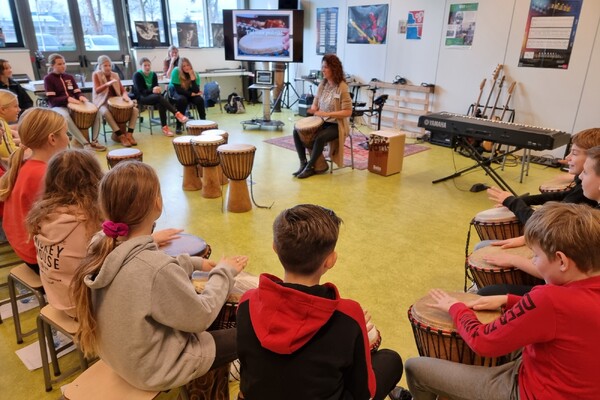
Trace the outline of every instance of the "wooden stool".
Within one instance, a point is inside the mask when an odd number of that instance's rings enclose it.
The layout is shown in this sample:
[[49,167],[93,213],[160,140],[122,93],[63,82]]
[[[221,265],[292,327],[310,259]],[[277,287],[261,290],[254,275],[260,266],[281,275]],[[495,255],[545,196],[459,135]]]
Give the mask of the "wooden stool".
[[145,391],[134,387],[124,380],[105,363],[101,360],[99,360],[87,369],[77,378],[73,382],[66,386],[64,393],[64,398],[68,400],[147,400],[156,398],[160,391]]
[[[23,333],[21,326],[17,302],[19,300],[33,295],[37,298],[40,308],[47,304],[46,303],[43,293],[43,286],[40,277],[24,263],[11,269],[7,282],[8,286],[13,317],[17,341],[18,344],[23,343],[23,337],[30,335],[36,332],[36,329]],[[16,288],[16,283],[19,283],[29,290],[30,293],[18,295]]]
[[[65,312],[55,308],[51,305],[46,305],[40,311],[37,321],[37,326],[45,385],[45,391],[52,391],[52,384],[63,380],[79,370],[84,370],[88,368],[88,363],[82,352],[77,348],[79,354],[80,366],[67,371],[61,374],[59,366],[57,354],[69,347],[73,344],[73,338],[79,326],[78,322],[69,316]],[[53,341],[52,328],[59,331],[70,339],[70,342],[59,348],[55,349]],[[48,351],[50,355],[55,377],[53,380],[50,375],[50,370],[48,358]]]
[[[22,261],[14,252],[8,241],[4,241],[0,243],[0,268],[9,267],[22,263]],[[0,300],[0,306],[10,303],[10,296]],[[9,286],[7,282],[5,282],[0,284],[0,288]],[[3,321],[0,314],[0,325]]]

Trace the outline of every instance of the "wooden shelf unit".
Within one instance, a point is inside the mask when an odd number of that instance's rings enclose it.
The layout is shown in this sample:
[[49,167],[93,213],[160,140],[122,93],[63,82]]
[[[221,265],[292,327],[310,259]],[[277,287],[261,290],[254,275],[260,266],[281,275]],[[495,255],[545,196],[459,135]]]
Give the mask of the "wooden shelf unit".
[[[435,87],[418,86],[406,84],[396,84],[385,82],[372,82],[371,85],[379,88],[375,93],[375,98],[385,94],[389,96],[383,108],[381,119],[381,128],[393,128],[405,132],[408,137],[419,137],[426,133],[424,129],[417,126],[419,116],[427,114],[429,111],[431,102]],[[368,124],[372,129],[377,129],[378,121],[378,115],[375,113],[366,119]],[[372,103],[374,92],[369,92],[369,101],[371,105]]]

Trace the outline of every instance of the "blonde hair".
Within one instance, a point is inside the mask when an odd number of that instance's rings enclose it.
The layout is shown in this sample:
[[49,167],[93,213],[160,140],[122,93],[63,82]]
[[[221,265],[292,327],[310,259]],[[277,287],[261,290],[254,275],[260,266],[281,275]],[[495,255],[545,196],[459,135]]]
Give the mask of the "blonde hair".
[[20,118],[19,129],[19,135],[23,146],[19,146],[11,155],[9,161],[9,167],[5,175],[0,178],[0,201],[5,201],[10,195],[16,182],[21,167],[23,163],[24,154],[25,150],[24,146],[34,150],[43,148],[48,142],[49,135],[58,135],[59,133],[66,132],[67,127],[67,123],[64,117],[57,112],[46,108],[34,107],[24,111]]
[[192,68],[193,71],[193,67],[189,59],[184,57],[181,57],[179,61],[178,68],[178,72],[182,88],[186,89],[186,90],[190,88],[191,84],[191,80],[189,76],[183,71],[183,66],[185,63],[189,64]]
[[96,68],[99,72],[101,70],[102,66],[105,62],[109,62],[111,65],[112,68],[112,62],[110,58],[106,55],[100,55],[97,60],[97,64]]
[[600,271],[600,212],[587,205],[570,203],[549,202],[534,212],[525,225],[525,239],[528,246],[537,245],[543,251],[550,261],[554,261],[558,250],[574,261],[578,270],[585,273],[596,272]]
[[100,213],[97,206],[98,190],[98,185],[103,175],[100,165],[96,157],[88,151],[71,149],[62,151],[53,156],[49,162],[45,176],[44,192],[40,200],[35,203],[27,216],[26,223],[27,228],[32,236],[40,232],[40,226],[43,220],[58,207],[69,206],[84,213],[88,237],[92,236],[94,232],[98,230],[101,222]]
[[17,95],[10,91],[5,89],[0,89],[0,108],[4,108],[8,106],[14,102],[18,102],[18,98]]
[[[160,184],[155,171],[149,165],[135,161],[120,162],[108,172],[100,181],[98,201],[103,216],[106,220],[126,224],[130,230],[142,223],[155,206],[157,199],[160,195]],[[87,356],[98,354],[97,323],[92,304],[92,291],[86,284],[86,279],[91,280],[100,270],[106,258],[122,241],[107,236],[101,231],[94,236],[88,249],[86,257],[82,260],[71,284],[71,292],[76,308],[76,313],[79,323],[79,327],[75,337],[80,347]]]
[[61,54],[55,53],[48,55],[48,62],[50,66],[48,69],[48,73],[52,72],[52,71],[57,59],[63,59],[64,61],[64,57]]

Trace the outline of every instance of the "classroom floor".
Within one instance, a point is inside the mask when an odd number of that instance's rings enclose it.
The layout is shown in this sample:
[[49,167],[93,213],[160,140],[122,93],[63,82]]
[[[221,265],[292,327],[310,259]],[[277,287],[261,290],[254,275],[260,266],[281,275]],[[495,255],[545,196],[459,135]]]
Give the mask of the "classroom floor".
[[[471,218],[478,212],[493,206],[484,192],[475,193],[468,191],[474,183],[493,184],[492,180],[479,168],[452,180],[432,185],[432,180],[451,174],[458,168],[472,165],[472,161],[447,148],[424,143],[432,149],[405,157],[402,173],[386,177],[365,171],[347,168],[301,180],[293,178],[290,174],[298,168],[297,157],[293,151],[262,142],[267,139],[291,134],[294,121],[300,118],[288,110],[273,114],[273,118],[285,122],[284,130],[262,129],[242,129],[240,121],[262,117],[262,105],[247,105],[245,114],[221,114],[218,108],[208,108],[207,118],[218,122],[219,128],[229,131],[229,143],[251,143],[257,148],[252,175],[254,198],[259,205],[273,206],[269,209],[255,207],[249,212],[240,214],[223,212],[222,198],[208,199],[201,197],[199,192],[186,192],[181,190],[182,168],[175,156],[170,138],[164,137],[156,125],[152,137],[146,128],[135,135],[144,154],[144,161],[154,167],[160,176],[164,201],[163,215],[157,222],[157,228],[180,227],[205,239],[212,247],[212,258],[217,259],[223,255],[246,254],[251,258],[246,270],[257,275],[264,272],[282,276],[282,269],[272,249],[271,224],[280,211],[300,203],[315,203],[332,209],[344,220],[337,248],[338,264],[323,279],[337,285],[342,296],[356,300],[369,311],[383,338],[382,348],[393,348],[405,359],[418,355],[407,313],[408,307],[434,287],[455,291],[463,290],[465,244]],[[0,324],[0,383],[2,399],[56,399],[60,397],[59,384],[49,393],[45,393],[41,369],[29,372],[13,352],[37,340],[35,336],[26,338],[24,344],[16,345],[13,322],[11,317]],[[532,164],[529,175],[519,184],[520,166],[508,166],[500,175],[519,193],[537,193],[539,185],[562,173],[556,169]],[[36,311],[28,311],[23,318],[25,327],[34,327]],[[4,282],[8,269],[4,267],[0,272],[0,282]],[[67,364],[77,364],[72,354],[64,358]],[[105,153],[97,153],[102,165],[106,165]],[[110,139],[110,132],[108,138],[109,149],[119,148]],[[176,390],[160,397],[175,398]],[[371,131],[365,126],[359,126],[363,134]],[[7,297],[3,288],[0,298]],[[414,143],[415,139],[407,139],[407,143]]]

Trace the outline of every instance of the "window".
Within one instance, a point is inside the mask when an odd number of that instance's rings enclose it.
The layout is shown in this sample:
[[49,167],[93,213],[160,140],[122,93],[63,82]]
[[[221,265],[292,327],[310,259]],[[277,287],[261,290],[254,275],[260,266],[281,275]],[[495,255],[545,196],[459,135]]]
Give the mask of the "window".
[[56,51],[75,50],[76,46],[74,38],[72,26],[70,20],[70,14],[68,4],[68,0],[45,1],[41,0],[29,0],[29,5],[33,22],[37,44],[37,48],[42,51]]
[[15,6],[13,1],[6,0],[0,0],[0,23],[1,34],[0,37],[0,47],[23,47],[23,39],[19,25]]
[[[138,33],[142,36],[149,29],[143,29],[141,22],[150,23],[154,22],[158,24],[159,40],[152,45],[166,46],[172,44],[181,47],[208,47],[213,46],[213,29],[217,29],[219,24],[222,24],[222,9],[236,9],[242,7],[245,2],[241,0],[128,0],[129,22],[133,46],[141,46]],[[154,29],[152,24],[144,26]],[[142,37],[142,44],[148,43]],[[217,24],[214,28],[212,24]]]

